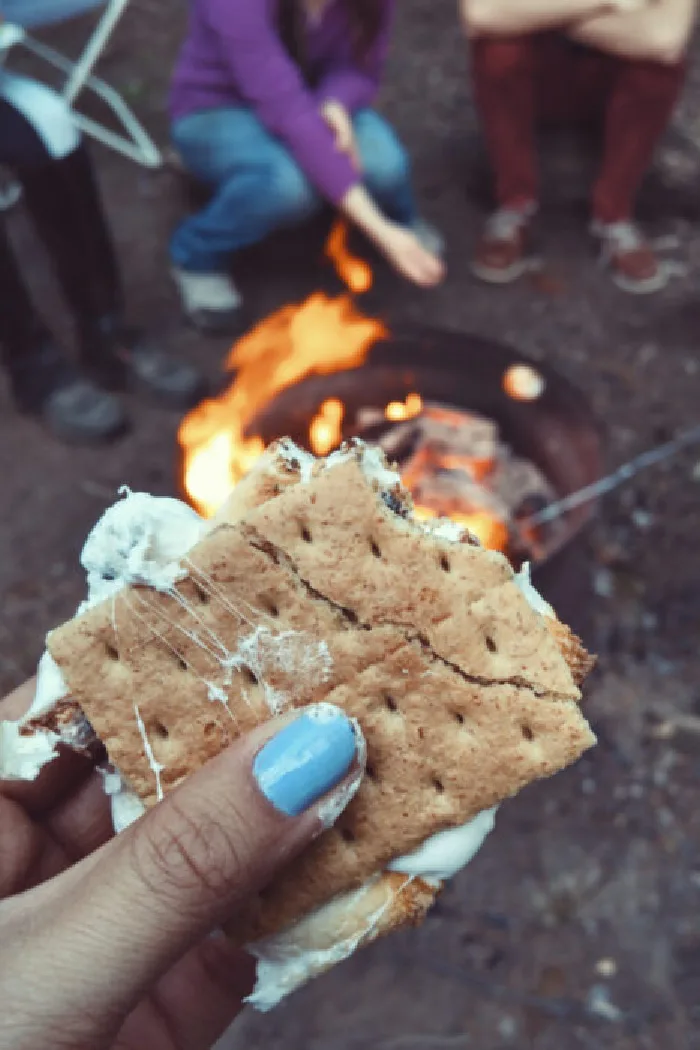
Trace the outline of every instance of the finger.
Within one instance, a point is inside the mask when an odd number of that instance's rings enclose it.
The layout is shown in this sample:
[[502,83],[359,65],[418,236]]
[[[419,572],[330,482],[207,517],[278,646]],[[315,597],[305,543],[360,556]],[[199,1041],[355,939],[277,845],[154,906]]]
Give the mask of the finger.
[[122,1029],[117,1045],[134,1046],[140,1042],[136,1037],[129,1042],[129,1032],[133,1031],[143,1040],[143,1010],[155,1010],[158,1018],[168,1031],[177,1032],[179,1050],[209,1050],[231,1024],[240,1011],[244,999],[252,990],[255,978],[255,961],[246,953],[235,947],[224,935],[206,939],[193,949],[161,980],[143,1008],[138,1008]]
[[412,259],[413,269],[416,281],[427,288],[436,285],[444,277],[444,265],[442,261],[436,257],[420,248]]
[[[89,998],[93,1014],[112,1024],[174,961],[268,882],[273,873],[324,829],[321,818],[328,791],[335,806],[334,817],[349,799],[348,779],[357,784],[362,773],[357,764],[358,735],[344,714],[330,705],[311,706],[272,737],[276,727],[269,725],[234,744],[188,780],[121,836],[55,881],[56,895],[66,886],[72,891],[59,896],[61,933],[60,948],[52,957],[52,983],[46,1007],[54,1017],[67,1018]],[[77,984],[71,976],[77,968],[83,977]],[[108,970],[102,965],[105,956],[111,960]]]
[[0,900],[12,896],[56,875],[63,870],[68,862],[64,851],[24,814],[20,806],[13,802],[0,796]]
[[20,804],[31,817],[40,818],[61,804],[74,793],[77,787],[94,775],[94,762],[85,755],[60,745],[57,749],[57,757],[46,765],[35,780],[0,780],[0,794]]
[[73,787],[72,793],[56,806],[49,815],[37,820],[31,819],[23,805],[4,791],[0,792],[0,899],[40,885],[52,879],[77,860],[89,854],[111,838],[113,834],[109,802],[104,792],[100,776],[94,770],[90,778]]
[[59,843],[73,863],[98,849],[114,836],[110,801],[104,790],[103,777],[95,770],[90,776],[74,788],[72,793],[43,818],[42,825],[55,842]]

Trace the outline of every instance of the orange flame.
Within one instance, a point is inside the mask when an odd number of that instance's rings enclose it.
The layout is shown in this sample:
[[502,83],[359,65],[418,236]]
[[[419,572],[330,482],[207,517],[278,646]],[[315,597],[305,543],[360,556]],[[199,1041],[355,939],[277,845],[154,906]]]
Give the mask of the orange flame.
[[354,294],[360,294],[368,291],[372,283],[372,274],[370,266],[364,261],[352,255],[347,248],[348,228],[345,222],[339,220],[334,224],[325,247],[325,255],[334,265],[339,276]]
[[[360,367],[374,343],[388,334],[384,324],[362,314],[348,294],[333,298],[317,291],[302,303],[285,306],[262,321],[234,345],[225,363],[225,370],[237,373],[231,384],[219,397],[203,401],[183,419],[178,432],[178,440],[183,453],[183,482],[190,501],[202,515],[211,518],[233,487],[248,471],[265,448],[261,437],[245,435],[247,428],[268,402],[283,390],[311,375],[324,375]],[[371,270],[363,261],[354,259],[346,250],[346,229],[339,223],[331,233],[326,251],[354,289],[363,290],[371,284]],[[328,408],[318,428],[322,448],[339,435],[342,415],[337,402],[335,408]]]
[[345,413],[345,404],[338,399],[333,398],[324,401],[309,427],[309,440],[311,448],[317,456],[326,456],[342,442],[342,424]]
[[415,393],[410,393],[406,398],[405,402],[390,402],[385,409],[385,416],[387,420],[394,422],[405,421],[416,417],[423,411],[423,401],[419,394]]

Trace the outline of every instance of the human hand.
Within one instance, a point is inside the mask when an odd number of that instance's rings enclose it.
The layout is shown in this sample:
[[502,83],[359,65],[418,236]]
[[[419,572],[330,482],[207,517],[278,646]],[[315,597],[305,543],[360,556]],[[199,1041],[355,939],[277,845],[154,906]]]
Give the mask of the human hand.
[[[0,781],[0,1045],[7,1050],[28,1050],[61,1044],[62,1050],[144,1050],[206,1050],[232,1022],[252,985],[253,961],[224,937],[210,935],[268,882],[277,870],[324,829],[317,799],[359,780],[355,733],[343,714],[317,719],[312,709],[263,726],[219,755],[126,831],[113,839],[108,800],[93,761],[66,750],[34,782]],[[0,719],[19,718],[29,705],[34,687],[30,682],[0,704]]]
[[342,104],[334,100],[327,100],[321,107],[321,114],[335,136],[335,146],[341,152],[346,153],[357,171],[361,171],[361,162],[356,143],[351,115]]
[[444,278],[445,266],[441,259],[427,250],[412,230],[394,223],[388,222],[378,229],[374,238],[378,248],[385,256],[391,265],[404,277],[421,287],[431,287],[437,285]]

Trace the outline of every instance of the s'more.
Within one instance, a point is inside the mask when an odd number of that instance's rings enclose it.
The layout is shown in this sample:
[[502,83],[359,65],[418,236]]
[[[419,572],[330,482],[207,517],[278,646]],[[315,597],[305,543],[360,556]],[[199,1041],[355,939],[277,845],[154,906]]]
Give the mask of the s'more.
[[50,633],[38,680],[37,698],[24,723],[0,726],[0,775],[34,776],[61,744],[87,750],[100,740],[110,759],[103,778],[119,832],[239,736],[279,714],[311,704],[330,703],[342,708],[359,726],[366,744],[365,774],[355,796],[314,844],[293,861],[226,932],[258,959],[258,981],[250,1001],[263,1010],[381,935],[423,919],[447,880],[470,862],[493,827],[497,807],[531,782],[554,774],[577,760],[596,741],[579,706],[581,686],[593,659],[537,592],[526,571],[516,574],[505,556],[483,548],[469,532],[450,521],[418,522],[410,495],[379,450],[356,441],[319,460],[285,438],[270,447],[209,523],[178,501],[128,493],[99,522],[82,551],[90,595],[74,619]]

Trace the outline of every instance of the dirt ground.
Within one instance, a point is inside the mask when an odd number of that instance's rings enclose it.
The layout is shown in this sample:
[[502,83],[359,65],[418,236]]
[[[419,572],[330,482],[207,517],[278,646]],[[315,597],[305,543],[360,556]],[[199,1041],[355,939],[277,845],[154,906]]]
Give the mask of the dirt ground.
[[[601,660],[587,693],[586,706],[600,745],[573,770],[503,806],[497,830],[469,869],[453,883],[424,927],[368,949],[267,1017],[244,1015],[228,1039],[230,1048],[440,1050],[450,1048],[565,1050],[700,1049],[700,660],[697,650],[700,622],[700,451],[696,448],[605,499],[589,539],[590,641]],[[585,199],[580,170],[559,152],[548,154],[542,240],[548,261],[545,273],[506,291],[482,287],[469,276],[468,259],[483,209],[483,168],[454,3],[403,0],[383,108],[399,127],[415,159],[417,187],[427,215],[449,233],[449,277],[438,291],[418,295],[380,267],[373,299],[390,319],[416,319],[506,340],[559,366],[590,399],[605,427],[608,462],[613,466],[697,420],[700,241],[697,191],[700,166],[693,143],[700,143],[700,63],[693,64],[683,105],[642,204],[652,232],[675,239],[672,254],[689,267],[663,294],[648,300],[625,297],[608,283],[585,236]],[[46,629],[71,613],[83,592],[77,557],[87,530],[121,483],[162,494],[175,492],[175,417],[133,402],[134,434],[108,452],[77,451],[54,444],[30,422],[15,417],[5,393],[0,391],[0,687],[10,687],[32,672]],[[94,150],[123,265],[131,315],[179,353],[196,358],[214,379],[226,345],[198,337],[182,325],[167,273],[166,234],[184,205],[181,180],[173,169],[150,174],[109,152]],[[168,139],[163,109],[169,70],[182,29],[184,5],[157,0],[133,0],[101,71],[126,94],[162,143]],[[327,277],[311,237],[250,252],[236,268],[253,318],[305,295]],[[66,326],[45,263],[19,208],[11,216],[12,231],[43,308],[63,332]],[[52,36],[66,51],[74,50],[87,25],[79,21]]]

